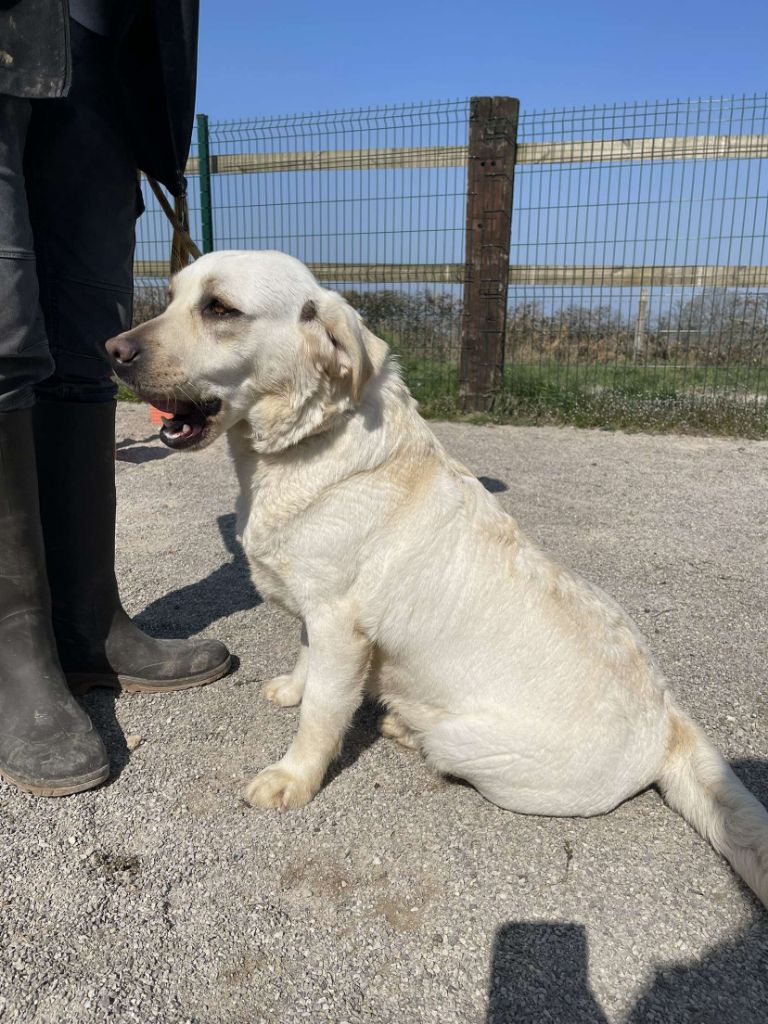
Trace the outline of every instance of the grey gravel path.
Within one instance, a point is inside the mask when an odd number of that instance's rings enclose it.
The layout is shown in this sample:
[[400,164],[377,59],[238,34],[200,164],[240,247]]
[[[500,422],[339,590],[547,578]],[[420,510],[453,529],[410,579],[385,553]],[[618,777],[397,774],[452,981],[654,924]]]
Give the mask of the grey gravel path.
[[[650,791],[601,819],[557,820],[513,815],[484,802],[472,789],[437,778],[417,756],[375,736],[375,708],[361,711],[333,779],[307,809],[284,815],[245,808],[238,795],[250,773],[281,755],[296,727],[297,711],[277,709],[259,697],[259,681],[291,666],[298,631],[283,614],[260,603],[233,539],[234,480],[223,443],[195,456],[172,454],[152,438],[146,408],[122,406],[119,413],[120,576],[126,605],[142,624],[162,635],[203,633],[224,639],[241,660],[238,670],[217,685],[164,697],[91,695],[86,702],[112,752],[113,780],[97,792],[59,801],[36,801],[0,785],[0,1022],[160,1022],[167,1024],[422,1022],[485,1024],[641,1022],[765,1024],[768,1019],[768,917],[719,857]],[[637,436],[588,431],[437,424],[437,434],[546,548],[614,595],[635,616],[688,709],[701,721],[762,800],[768,803],[768,552],[768,444],[733,440]]]

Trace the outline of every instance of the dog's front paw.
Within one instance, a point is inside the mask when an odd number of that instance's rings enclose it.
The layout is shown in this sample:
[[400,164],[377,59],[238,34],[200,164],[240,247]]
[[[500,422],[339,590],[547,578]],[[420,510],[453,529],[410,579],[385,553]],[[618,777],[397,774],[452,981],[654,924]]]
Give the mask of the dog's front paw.
[[304,686],[298,683],[292,675],[281,675],[268,680],[263,686],[261,692],[265,698],[283,707],[288,707],[297,705],[301,702]]
[[274,765],[263,770],[253,778],[246,788],[244,795],[246,801],[253,806],[283,810],[294,809],[304,806],[311,800],[317,791],[317,787],[312,785],[308,780],[279,765]]

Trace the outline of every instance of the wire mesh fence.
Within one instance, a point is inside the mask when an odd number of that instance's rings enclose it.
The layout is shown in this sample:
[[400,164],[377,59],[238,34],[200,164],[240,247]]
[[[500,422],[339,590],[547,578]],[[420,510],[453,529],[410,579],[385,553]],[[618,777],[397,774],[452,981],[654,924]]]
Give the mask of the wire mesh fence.
[[[680,101],[520,113],[517,129],[506,325],[502,341],[503,370],[485,408],[498,415],[646,426],[686,424],[762,434],[768,424],[768,96]],[[448,413],[460,407],[459,374],[462,340],[462,303],[468,272],[469,100],[210,124],[207,135],[211,211],[202,208],[197,146],[188,165],[191,232],[199,242],[207,235],[214,248],[274,248],[289,252],[310,265],[321,282],[344,293],[399,354],[410,386],[427,411]],[[171,233],[152,195],[145,194],[147,209],[138,226],[136,314],[141,319],[162,305]]]
[[507,361],[511,389],[560,393],[562,403],[593,410],[596,417],[621,414],[622,406],[653,419],[689,417],[759,422],[765,415],[768,369],[768,102],[767,96],[722,100],[692,100],[551,111],[521,115],[512,234],[513,270],[510,278]]
[[[398,353],[413,390],[423,397],[455,394],[459,353],[459,330],[463,275],[468,101],[448,101],[318,115],[299,115],[210,124],[208,135],[211,169],[212,234],[215,248],[281,249],[310,265],[323,285],[342,292]],[[162,302],[169,230],[150,193],[146,194],[147,211],[139,224],[137,264],[137,315],[142,318]],[[189,175],[191,234],[200,240],[202,231],[197,174]],[[188,169],[197,170],[198,147],[196,142]]]

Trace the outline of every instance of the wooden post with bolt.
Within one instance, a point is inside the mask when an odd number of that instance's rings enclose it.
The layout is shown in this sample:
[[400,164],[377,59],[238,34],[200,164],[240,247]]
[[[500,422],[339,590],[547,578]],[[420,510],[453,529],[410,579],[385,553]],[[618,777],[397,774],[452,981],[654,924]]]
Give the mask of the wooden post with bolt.
[[519,99],[507,97],[475,97],[470,100],[469,139],[467,177],[466,260],[461,335],[460,379],[459,395],[462,408],[468,411],[489,409],[502,382],[503,376],[514,174],[519,106]]

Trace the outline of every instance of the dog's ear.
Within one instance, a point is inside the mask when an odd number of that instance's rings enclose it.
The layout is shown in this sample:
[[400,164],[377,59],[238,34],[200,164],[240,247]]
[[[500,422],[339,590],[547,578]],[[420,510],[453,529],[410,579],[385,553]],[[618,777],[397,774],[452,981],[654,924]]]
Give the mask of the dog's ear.
[[349,382],[350,397],[355,405],[360,401],[366,385],[374,370],[367,343],[369,339],[377,340],[366,329],[357,313],[341,296],[333,292],[325,292],[316,299],[307,300],[301,310],[300,321],[324,370],[333,378]]

